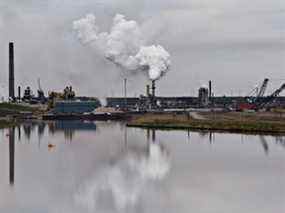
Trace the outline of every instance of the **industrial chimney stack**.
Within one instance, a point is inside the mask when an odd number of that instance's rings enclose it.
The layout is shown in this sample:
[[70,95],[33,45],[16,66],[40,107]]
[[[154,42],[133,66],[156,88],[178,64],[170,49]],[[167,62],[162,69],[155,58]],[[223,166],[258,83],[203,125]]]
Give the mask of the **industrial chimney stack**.
[[212,96],[212,81],[210,79],[209,84],[209,98],[213,97]]
[[14,81],[14,46],[13,42],[10,42],[9,45],[9,99],[14,101],[15,100]]
[[155,84],[155,80],[152,80],[152,97],[155,97],[155,88],[156,90]]
[[21,88],[22,87],[18,86],[18,100],[20,103],[21,99]]
[[146,97],[150,97],[150,86],[148,85],[146,85]]

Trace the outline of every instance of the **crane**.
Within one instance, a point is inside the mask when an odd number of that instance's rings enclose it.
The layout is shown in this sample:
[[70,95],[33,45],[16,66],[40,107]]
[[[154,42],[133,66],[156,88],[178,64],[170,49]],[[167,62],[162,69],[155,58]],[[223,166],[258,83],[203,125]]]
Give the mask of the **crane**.
[[[238,106],[238,110],[242,110],[246,109],[257,110],[264,108],[267,105],[273,102],[280,93],[284,90],[285,90],[285,83],[283,84],[269,96],[264,96],[269,80],[268,78],[265,78],[260,88],[256,93],[257,94],[256,96],[252,96],[247,99],[247,103],[242,103]],[[255,89],[256,91],[258,87],[255,87]]]
[[265,78],[260,88],[258,87],[260,86],[256,86],[250,93],[248,100],[249,103],[253,104],[259,101],[261,97],[263,97],[267,88],[267,87],[269,80],[268,78]]
[[268,78],[265,78],[260,88],[256,98],[257,99],[264,96],[265,92],[266,91],[269,80]]
[[256,105],[257,110],[258,109],[263,108],[270,103],[274,101],[279,94],[284,90],[285,90],[285,83],[282,84],[282,85],[269,96],[265,97],[265,100],[262,102]]

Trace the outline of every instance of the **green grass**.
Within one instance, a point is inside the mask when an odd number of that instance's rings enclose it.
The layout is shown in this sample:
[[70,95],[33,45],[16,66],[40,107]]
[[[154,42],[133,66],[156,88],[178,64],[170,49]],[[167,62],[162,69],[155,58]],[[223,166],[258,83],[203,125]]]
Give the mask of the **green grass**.
[[3,110],[7,110],[18,111],[18,112],[22,111],[26,111],[33,112],[37,110],[37,108],[29,107],[30,106],[25,106],[18,104],[10,103],[4,102],[6,103],[0,103],[0,111],[1,109]]

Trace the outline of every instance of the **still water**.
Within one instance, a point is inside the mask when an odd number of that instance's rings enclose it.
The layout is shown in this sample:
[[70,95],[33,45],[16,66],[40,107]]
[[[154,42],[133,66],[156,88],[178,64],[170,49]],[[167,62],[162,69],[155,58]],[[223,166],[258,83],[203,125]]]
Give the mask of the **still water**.
[[127,128],[121,123],[105,122],[91,123],[69,122],[54,122],[50,123],[26,123],[18,128],[0,130],[0,213],[83,213],[87,212],[110,213],[115,212],[148,213],[173,212],[184,213],[188,212],[201,213],[278,213],[285,212],[285,137],[263,136],[252,136],[236,134],[191,132],[187,131],[155,131],[136,128]]

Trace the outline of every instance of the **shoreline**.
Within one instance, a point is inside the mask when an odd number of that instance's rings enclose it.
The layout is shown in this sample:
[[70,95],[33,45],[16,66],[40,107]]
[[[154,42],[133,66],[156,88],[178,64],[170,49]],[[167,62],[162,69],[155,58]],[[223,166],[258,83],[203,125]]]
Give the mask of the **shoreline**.
[[149,128],[153,129],[172,130],[186,130],[207,131],[224,132],[233,133],[256,134],[264,134],[285,135],[285,119],[283,118],[274,120],[271,118],[263,119],[261,122],[258,117],[250,116],[252,117],[243,117],[242,119],[236,114],[230,119],[227,120],[221,116],[228,116],[229,113],[221,113],[220,115],[216,115],[213,118],[211,113],[202,115],[203,119],[195,119],[191,117],[183,115],[150,115],[141,116],[132,120],[127,123],[127,127]]
[[35,119],[39,121],[52,120],[106,120],[127,121],[126,126],[130,127],[158,129],[173,130],[180,130],[209,131],[234,133],[255,134],[270,134],[285,135],[285,111],[275,112],[257,112],[253,113],[243,112],[165,112],[156,112],[134,113],[129,112],[121,113],[107,113],[95,115],[72,115],[47,115],[44,111],[34,108],[15,104],[3,103],[0,106],[0,129],[16,126],[27,119],[28,120]]
[[230,128],[225,129],[219,128],[210,128],[196,127],[189,125],[175,125],[177,124],[172,125],[152,124],[137,124],[127,123],[126,127],[133,128],[140,128],[147,129],[162,130],[166,131],[177,130],[186,130],[198,132],[207,132],[226,133],[240,134],[255,135],[272,135],[276,136],[280,135],[281,136],[285,136],[285,131],[275,131],[255,130],[250,130],[234,128],[230,129]]

